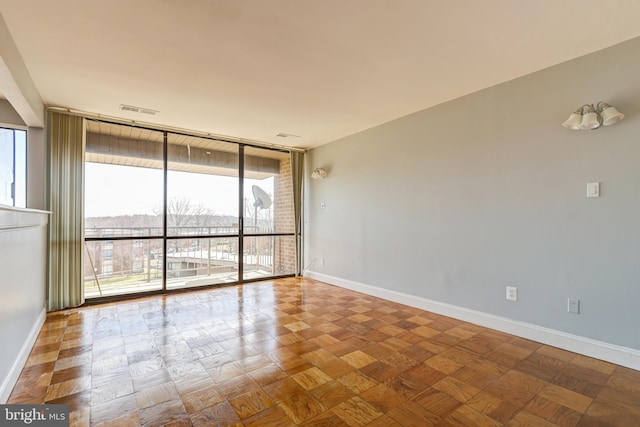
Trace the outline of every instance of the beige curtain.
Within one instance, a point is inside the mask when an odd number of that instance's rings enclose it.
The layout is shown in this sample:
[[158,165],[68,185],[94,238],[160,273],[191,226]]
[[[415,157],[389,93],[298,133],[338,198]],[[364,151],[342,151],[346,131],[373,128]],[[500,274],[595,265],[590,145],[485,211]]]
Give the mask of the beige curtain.
[[47,139],[49,151],[49,181],[48,189],[49,209],[52,213],[49,228],[49,269],[47,299],[47,307],[49,311],[57,310],[80,305],[84,302],[83,270],[84,172],[84,149],[85,143],[84,118],[55,112],[48,112]]
[[294,217],[296,245],[296,276],[301,274],[302,265],[301,252],[301,223],[302,201],[302,191],[304,167],[304,152],[298,151],[290,151],[291,160],[291,164],[293,191]]

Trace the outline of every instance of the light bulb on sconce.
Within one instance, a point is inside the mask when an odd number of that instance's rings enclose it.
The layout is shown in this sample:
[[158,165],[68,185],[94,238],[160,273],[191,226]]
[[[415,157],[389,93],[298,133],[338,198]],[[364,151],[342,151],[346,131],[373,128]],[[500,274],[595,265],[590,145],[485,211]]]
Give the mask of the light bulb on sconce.
[[327,177],[327,173],[325,169],[323,168],[317,168],[312,172],[311,177],[313,179],[324,179]]
[[570,116],[562,125],[567,128],[575,130],[591,130],[596,129],[602,126],[609,126],[623,119],[625,114],[620,113],[616,108],[604,102],[598,102],[595,107],[593,104],[585,104],[573,113]]

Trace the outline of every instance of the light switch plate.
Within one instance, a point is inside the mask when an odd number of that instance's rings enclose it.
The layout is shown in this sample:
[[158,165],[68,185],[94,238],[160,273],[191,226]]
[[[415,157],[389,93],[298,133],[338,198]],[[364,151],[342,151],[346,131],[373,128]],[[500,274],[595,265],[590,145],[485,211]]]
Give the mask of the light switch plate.
[[599,183],[595,182],[597,183],[587,183],[587,197],[599,197],[600,193],[599,188]]

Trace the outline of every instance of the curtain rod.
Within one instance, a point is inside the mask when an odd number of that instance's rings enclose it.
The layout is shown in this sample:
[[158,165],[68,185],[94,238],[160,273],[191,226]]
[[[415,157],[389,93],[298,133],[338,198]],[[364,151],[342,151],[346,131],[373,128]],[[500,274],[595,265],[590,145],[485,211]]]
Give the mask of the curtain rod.
[[91,119],[101,120],[128,125],[148,128],[160,131],[164,131],[178,133],[193,136],[204,137],[225,142],[244,144],[259,147],[276,149],[289,151],[306,152],[304,149],[246,139],[223,136],[206,132],[189,130],[187,129],[127,119],[100,114],[60,107],[47,107],[47,111],[59,112]]

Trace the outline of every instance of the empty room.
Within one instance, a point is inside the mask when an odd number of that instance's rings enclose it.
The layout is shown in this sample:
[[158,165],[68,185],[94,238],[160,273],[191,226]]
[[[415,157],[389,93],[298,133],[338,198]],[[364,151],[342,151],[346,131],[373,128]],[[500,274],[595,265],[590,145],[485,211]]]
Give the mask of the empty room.
[[85,426],[640,426],[640,167],[640,3],[635,1],[387,0],[87,1],[0,0],[0,361],[0,425]]

